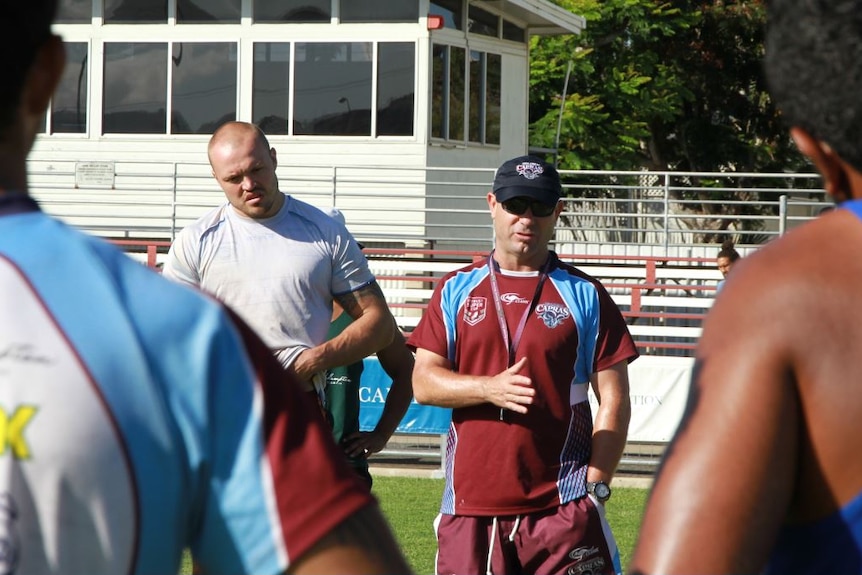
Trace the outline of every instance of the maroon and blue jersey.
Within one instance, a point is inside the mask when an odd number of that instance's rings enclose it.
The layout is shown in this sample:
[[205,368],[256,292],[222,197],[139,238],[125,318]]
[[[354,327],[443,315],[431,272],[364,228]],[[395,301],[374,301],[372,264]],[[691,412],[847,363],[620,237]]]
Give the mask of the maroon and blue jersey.
[[256,336],[214,300],[166,280],[108,244],[86,236],[43,214],[26,195],[0,195],[0,550],[0,573],[177,574],[183,550],[189,548],[205,573],[281,573],[337,525],[372,500],[342,462],[321,416]]
[[[590,376],[625,360],[633,360],[638,354],[621,313],[601,283],[573,267],[561,262],[551,253],[553,264],[539,294],[535,296],[540,274],[498,271],[497,276],[501,303],[510,334],[515,334],[524,312],[535,298],[535,307],[526,320],[514,360],[528,357],[524,374],[530,377],[537,394],[526,415],[502,410],[489,403],[454,410],[447,440],[446,482],[441,511],[445,514],[486,516],[526,513],[550,508],[584,496],[586,471],[591,455],[592,417],[587,394]],[[509,355],[496,310],[487,261],[479,262],[446,275],[438,284],[426,312],[407,342],[411,347],[424,349],[447,358],[459,374],[488,376],[502,372],[509,366]]]

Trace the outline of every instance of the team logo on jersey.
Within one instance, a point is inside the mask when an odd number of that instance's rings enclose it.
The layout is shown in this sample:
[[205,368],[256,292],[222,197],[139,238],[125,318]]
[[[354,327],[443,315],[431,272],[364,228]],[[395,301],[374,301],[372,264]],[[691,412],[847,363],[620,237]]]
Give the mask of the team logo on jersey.
[[505,293],[500,296],[501,301],[507,305],[516,303],[521,304],[527,304],[529,303],[527,299],[521,297],[518,293]]
[[534,162],[524,162],[517,165],[516,168],[518,174],[529,180],[537,179],[543,172],[543,167],[541,164]]
[[569,309],[566,306],[558,304],[539,304],[536,308],[535,312],[538,316],[548,328],[553,329],[559,326],[560,324],[571,316]]
[[464,321],[469,325],[474,326],[485,318],[487,307],[487,299],[483,297],[468,297],[464,306]]

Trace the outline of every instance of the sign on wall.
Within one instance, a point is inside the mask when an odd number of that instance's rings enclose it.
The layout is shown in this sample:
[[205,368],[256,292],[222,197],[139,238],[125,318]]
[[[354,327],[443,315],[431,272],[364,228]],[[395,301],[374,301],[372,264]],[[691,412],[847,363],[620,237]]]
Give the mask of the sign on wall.
[[115,179],[115,163],[112,161],[88,161],[75,163],[75,188],[81,188],[104,187],[113,188]]

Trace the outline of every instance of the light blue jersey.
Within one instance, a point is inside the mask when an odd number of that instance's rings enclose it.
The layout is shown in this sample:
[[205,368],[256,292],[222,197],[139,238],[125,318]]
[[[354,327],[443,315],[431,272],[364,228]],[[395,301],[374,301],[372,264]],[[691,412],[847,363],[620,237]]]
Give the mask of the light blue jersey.
[[[189,547],[206,573],[279,573],[347,516],[370,501],[344,467],[335,465],[337,454],[321,418],[308,417],[313,410],[260,342],[215,301],[166,280],[109,245],[79,233],[43,214],[28,196],[0,196],[0,556],[0,573],[177,573],[183,549]],[[308,497],[308,483],[315,485],[315,497]]]

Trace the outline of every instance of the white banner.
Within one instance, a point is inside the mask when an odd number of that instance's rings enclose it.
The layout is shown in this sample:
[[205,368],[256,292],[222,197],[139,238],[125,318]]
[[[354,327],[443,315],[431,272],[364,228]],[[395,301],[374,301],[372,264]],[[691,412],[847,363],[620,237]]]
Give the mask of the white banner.
[[[693,358],[648,356],[641,356],[628,367],[632,413],[628,436],[628,441],[667,442],[672,438],[684,411],[694,360]],[[599,405],[591,389],[589,396],[594,416]]]
[[[672,438],[684,411],[694,358],[646,356],[641,356],[628,367],[632,413],[628,435],[628,441],[667,442]],[[382,413],[384,403],[391,381],[379,365],[376,358],[366,358],[360,391],[361,406],[360,415],[361,428],[366,431],[373,429]],[[414,400],[397,430],[402,433],[430,433],[443,434],[447,433],[451,410],[419,405]],[[591,388],[588,395],[594,417],[599,407]]]

